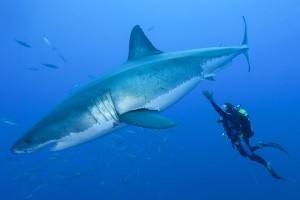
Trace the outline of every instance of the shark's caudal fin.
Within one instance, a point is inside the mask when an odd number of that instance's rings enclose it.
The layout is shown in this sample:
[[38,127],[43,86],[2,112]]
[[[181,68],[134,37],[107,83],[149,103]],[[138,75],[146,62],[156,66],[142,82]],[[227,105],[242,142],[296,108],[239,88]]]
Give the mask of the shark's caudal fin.
[[247,27],[247,23],[245,18],[243,15],[244,27],[245,25],[244,34],[244,38],[242,44],[243,46],[247,47],[247,49],[244,53],[245,56],[248,64],[248,71],[250,72],[251,67],[250,62],[248,47],[248,38]]
[[137,25],[132,29],[130,37],[129,50],[128,60],[138,59],[146,56],[158,54],[164,53],[153,46],[153,45],[146,36],[140,27],[140,26]]

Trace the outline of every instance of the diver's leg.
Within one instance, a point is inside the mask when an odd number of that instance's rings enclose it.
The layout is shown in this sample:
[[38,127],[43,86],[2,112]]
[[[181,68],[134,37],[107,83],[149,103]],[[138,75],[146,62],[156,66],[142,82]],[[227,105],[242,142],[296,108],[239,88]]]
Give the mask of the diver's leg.
[[241,139],[240,142],[240,147],[242,148],[245,153],[247,157],[249,157],[255,154],[253,153],[255,152],[253,152],[251,147],[249,143],[249,140],[243,139]]
[[255,151],[263,147],[261,146],[258,144],[259,145],[252,146],[251,149],[253,151]]
[[251,151],[253,155],[253,153],[254,151],[260,148],[261,148],[260,143],[257,144],[259,145],[251,146],[250,143],[249,139],[244,139],[244,142]]
[[246,157],[247,155],[243,148],[242,148],[240,144],[235,144],[235,146],[238,151],[242,157]]
[[240,145],[243,150],[249,158],[250,159],[253,161],[257,162],[267,168],[268,170],[274,178],[279,179],[284,179],[278,175],[274,170],[271,165],[271,163],[265,161],[261,156],[254,154],[254,153],[252,149],[254,148],[250,146],[249,141],[245,140],[241,140]]
[[255,154],[251,156],[248,157],[252,160],[261,164],[265,167],[267,168],[267,169],[271,174],[274,178],[282,180],[284,179],[278,175],[272,167],[270,162],[266,162],[261,156]]
[[265,161],[261,156],[254,154],[248,157],[253,161],[258,162],[258,163],[263,165],[264,167],[268,168],[268,162]]

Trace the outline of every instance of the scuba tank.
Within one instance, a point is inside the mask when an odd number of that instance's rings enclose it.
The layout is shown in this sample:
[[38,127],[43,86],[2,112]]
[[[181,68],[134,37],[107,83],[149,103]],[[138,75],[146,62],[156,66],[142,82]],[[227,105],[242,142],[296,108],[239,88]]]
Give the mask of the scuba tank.
[[235,108],[237,111],[239,117],[240,127],[244,138],[248,139],[254,135],[254,134],[249,117],[249,116],[245,109],[242,108],[240,104],[236,106],[235,107]]

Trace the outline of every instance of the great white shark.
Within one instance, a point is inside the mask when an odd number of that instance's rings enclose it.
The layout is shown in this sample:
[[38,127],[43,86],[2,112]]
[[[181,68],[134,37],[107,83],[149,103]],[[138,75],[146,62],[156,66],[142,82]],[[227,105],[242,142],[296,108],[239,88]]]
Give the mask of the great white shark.
[[214,80],[215,73],[224,68],[236,57],[242,53],[246,56],[250,70],[248,51],[247,26],[245,19],[244,20],[245,30],[242,44],[238,46],[204,48],[168,53],[164,53],[153,46],[142,30],[138,25],[132,29],[130,37],[128,61],[105,75],[94,80],[75,92],[61,103],[52,111],[43,118],[26,133],[11,147],[11,151],[18,154],[25,153],[29,153],[46,146],[50,146],[51,150],[56,151],[72,147],[100,137],[109,134],[126,125],[131,125],[153,129],[165,129],[175,126],[177,123],[159,113],[169,107],[179,100],[203,80]]

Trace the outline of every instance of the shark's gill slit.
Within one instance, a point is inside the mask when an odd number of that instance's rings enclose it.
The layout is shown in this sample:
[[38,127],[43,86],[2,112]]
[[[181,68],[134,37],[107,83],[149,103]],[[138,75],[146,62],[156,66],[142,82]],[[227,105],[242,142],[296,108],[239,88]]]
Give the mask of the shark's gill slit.
[[106,96],[110,103],[111,111],[113,112],[112,115],[113,113],[113,117],[117,123],[118,121],[119,123],[118,115],[115,108],[114,101],[113,100],[110,92],[108,92],[107,91]]
[[97,101],[96,105],[102,115],[105,119],[108,123],[109,119],[106,114],[105,108],[104,107],[103,102],[100,96],[97,100]]
[[104,122],[104,121],[108,121],[108,119],[106,119],[106,118],[99,108],[96,101],[94,99],[93,104],[95,108],[95,110],[96,110],[100,113],[98,114],[99,118],[99,121]]
[[111,106],[109,99],[107,97],[106,93],[104,94],[102,98],[104,106],[107,110],[108,114],[109,112],[110,118],[110,119],[116,121],[116,119],[113,113],[111,112],[115,109]]
[[89,113],[95,121],[96,123],[100,123],[93,112],[91,111],[94,110],[89,107],[88,109]]

